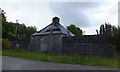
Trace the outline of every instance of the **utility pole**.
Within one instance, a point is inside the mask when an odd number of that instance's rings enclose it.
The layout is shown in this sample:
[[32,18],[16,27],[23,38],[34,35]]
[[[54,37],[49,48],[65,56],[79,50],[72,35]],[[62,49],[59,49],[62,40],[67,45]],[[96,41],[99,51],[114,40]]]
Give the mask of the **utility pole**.
[[16,48],[19,48],[20,46],[20,45],[18,41],[19,37],[18,32],[18,28],[19,24],[17,19],[16,22],[16,30],[15,34],[17,39],[16,44]]
[[16,33],[15,34],[17,38],[18,36],[18,20],[16,20]]

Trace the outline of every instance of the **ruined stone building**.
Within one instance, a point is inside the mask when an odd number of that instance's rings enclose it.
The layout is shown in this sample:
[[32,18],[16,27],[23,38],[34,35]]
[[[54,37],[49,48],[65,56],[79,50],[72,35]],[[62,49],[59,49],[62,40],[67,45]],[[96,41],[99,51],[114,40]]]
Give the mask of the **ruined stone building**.
[[59,21],[61,20],[57,17],[54,17],[51,24],[50,24],[44,28],[37,32],[31,35],[31,37],[30,41],[20,40],[11,41],[12,43],[12,48],[19,48],[15,45],[18,45],[18,43],[20,48],[29,49],[33,51],[44,52],[59,54],[77,55],[81,55],[96,56],[94,55],[99,56],[113,57],[116,56],[117,58],[116,47],[117,46],[110,44],[110,43],[104,35],[88,35],[76,36],[73,34],[68,30],[61,25]]
[[34,50],[42,52],[57,53],[61,53],[63,49],[62,48],[62,38],[65,36],[74,36],[74,34],[73,34],[68,30],[61,25],[59,21],[61,20],[57,17],[54,17],[51,24],[50,24],[41,30],[33,34],[32,35],[31,39],[30,44],[31,49]]

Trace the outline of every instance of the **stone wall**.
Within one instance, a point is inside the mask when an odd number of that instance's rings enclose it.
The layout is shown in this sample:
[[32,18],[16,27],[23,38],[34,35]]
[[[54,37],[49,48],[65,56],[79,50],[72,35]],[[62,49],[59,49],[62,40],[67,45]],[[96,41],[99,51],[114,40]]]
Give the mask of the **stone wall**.
[[41,51],[39,52],[44,52],[57,53],[61,53],[62,51],[62,37],[65,35],[61,34],[55,34],[49,35],[50,34],[46,35],[35,36],[31,38],[30,47],[32,50]]
[[86,35],[88,36],[74,37],[76,36],[72,37],[63,37],[62,48],[63,46],[63,51],[65,54],[69,54],[74,55],[72,54],[85,55],[90,55],[95,56],[93,55],[108,56],[115,56],[116,55],[115,52],[115,46],[114,46],[109,43],[108,42],[103,36],[93,35]]
[[29,40],[22,40],[16,39],[18,40],[10,40],[10,41],[12,44],[12,48],[15,48],[13,49],[17,48],[21,48],[28,49],[29,47]]
[[93,35],[88,35],[79,37],[73,36],[74,37],[68,36],[70,37],[65,37],[65,35],[61,34],[54,34],[50,35],[46,35],[36,36],[32,37],[30,41],[28,40],[14,40],[10,41],[12,42],[12,48],[24,48],[28,49],[28,48],[33,51],[44,52],[54,53],[57,54],[62,54],[60,53],[73,55],[75,54],[82,55],[91,55],[95,56],[93,55],[108,56],[114,56],[116,55],[115,48],[116,50],[115,46],[110,44],[103,36]]

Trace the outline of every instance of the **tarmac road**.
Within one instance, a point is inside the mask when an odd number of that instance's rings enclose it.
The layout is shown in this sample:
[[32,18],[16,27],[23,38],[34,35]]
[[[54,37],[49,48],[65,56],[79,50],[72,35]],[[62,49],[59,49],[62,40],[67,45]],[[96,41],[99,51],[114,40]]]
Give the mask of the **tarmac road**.
[[2,59],[2,69],[5,70],[119,70],[116,68],[105,67],[97,66],[83,65],[68,64],[64,64],[56,63],[47,62],[32,60],[20,58],[11,57],[3,56]]

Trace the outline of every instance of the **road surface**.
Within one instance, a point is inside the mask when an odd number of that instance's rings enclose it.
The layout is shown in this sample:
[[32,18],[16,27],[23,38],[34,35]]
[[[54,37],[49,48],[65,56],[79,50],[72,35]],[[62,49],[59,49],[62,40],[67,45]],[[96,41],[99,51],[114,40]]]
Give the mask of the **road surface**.
[[2,69],[5,70],[119,70],[116,68],[105,67],[97,66],[83,65],[68,64],[64,64],[56,63],[47,62],[32,60],[19,58],[11,57],[3,56],[2,59]]

